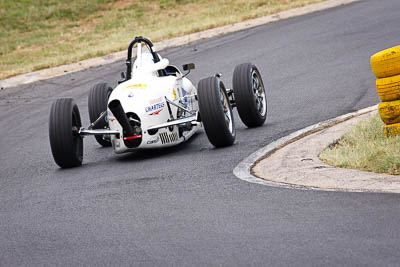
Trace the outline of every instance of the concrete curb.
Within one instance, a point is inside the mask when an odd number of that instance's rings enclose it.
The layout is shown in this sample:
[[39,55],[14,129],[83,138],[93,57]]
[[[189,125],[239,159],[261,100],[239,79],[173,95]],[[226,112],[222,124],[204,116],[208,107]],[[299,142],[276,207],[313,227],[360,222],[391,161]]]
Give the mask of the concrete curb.
[[[275,187],[306,190],[331,191],[360,192],[395,193],[392,191],[369,190],[361,189],[353,189],[349,190],[343,189],[334,189],[299,185],[267,180],[257,177],[252,174],[252,169],[257,163],[271,155],[278,150],[298,140],[307,136],[318,132],[354,118],[377,110],[377,105],[370,107],[332,119],[307,127],[275,141],[251,154],[236,166],[233,171],[234,175],[240,179],[248,182],[260,184]],[[358,172],[367,174],[367,172],[356,171]]]
[[[335,7],[348,4],[353,2],[357,2],[362,0],[329,0],[324,2],[310,5],[277,13],[272,15],[262,17],[246,21],[223,26],[179,37],[174,38],[156,43],[155,46],[158,51],[168,48],[184,45],[197,40],[214,37],[220,35],[232,32],[246,29],[280,20],[324,10]],[[6,79],[0,81],[0,88],[3,89],[13,87],[59,76],[63,75],[67,73],[75,72],[101,65],[108,64],[124,59],[126,56],[126,51],[122,51],[100,57],[84,60],[79,62],[33,72],[16,76]]]

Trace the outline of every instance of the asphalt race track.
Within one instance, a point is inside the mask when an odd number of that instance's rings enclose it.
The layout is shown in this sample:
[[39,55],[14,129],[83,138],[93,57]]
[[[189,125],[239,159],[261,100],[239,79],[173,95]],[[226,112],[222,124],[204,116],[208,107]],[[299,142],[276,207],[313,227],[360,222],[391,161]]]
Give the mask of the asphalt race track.
[[236,115],[237,141],[231,148],[214,149],[202,131],[187,143],[171,149],[116,155],[108,148],[101,148],[92,137],[85,138],[84,166],[73,169],[59,169],[53,161],[48,140],[48,119],[51,102],[58,97],[74,97],[79,105],[84,126],[88,125],[87,97],[90,86],[103,80],[115,86],[125,65],[123,61],[15,88],[0,90],[0,266],[108,265],[181,266],[193,265],[210,266],[286,265],[307,266],[336,265],[360,265],[383,266],[400,264],[400,195],[394,194],[320,192],[273,188],[245,182],[236,178],[231,171],[239,162],[254,151],[281,137],[310,125],[378,103],[374,77],[369,64],[370,56],[378,51],[399,44],[400,28],[400,0],[367,0],[329,10],[265,25],[161,52],[174,65],[195,62],[196,68],[189,77],[196,85],[199,79],[221,72],[226,86],[230,87],[234,65],[250,61],[259,67],[267,88],[268,106],[267,123],[261,128],[247,129]]

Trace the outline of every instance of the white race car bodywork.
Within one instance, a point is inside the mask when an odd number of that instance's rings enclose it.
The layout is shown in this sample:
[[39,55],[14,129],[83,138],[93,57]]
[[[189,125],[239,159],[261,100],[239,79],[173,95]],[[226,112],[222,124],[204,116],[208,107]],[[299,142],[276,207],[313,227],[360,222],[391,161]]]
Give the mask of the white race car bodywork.
[[[240,118],[247,127],[263,126],[267,113],[265,89],[259,72],[256,66],[250,63],[243,63],[236,66],[233,73],[233,89],[226,88],[221,80],[221,73],[199,80],[197,88],[186,77],[195,67],[194,62],[182,65],[185,74],[155,52],[153,44],[148,39],[138,36],[129,44],[126,62],[126,71],[121,73],[122,79],[114,89],[105,82],[96,83],[89,91],[88,102],[90,125],[86,128],[82,127],[79,109],[73,98],[59,98],[54,101],[50,110],[49,125],[49,139],[54,161],[62,168],[70,168],[82,165],[83,155],[83,137],[88,136],[94,136],[97,142],[103,147],[112,146],[115,153],[121,153],[144,149],[167,147],[177,145],[189,139],[197,131],[201,124],[211,144],[217,148],[229,146],[235,142],[236,133],[232,108],[236,107]],[[136,44],[136,60],[132,62],[132,52]],[[147,47],[148,51],[142,52],[142,43]]]
[[[176,145],[188,139],[196,132],[200,124],[194,121],[198,111],[197,91],[195,87],[187,78],[183,77],[180,71],[176,67],[172,67],[178,71],[175,74],[159,77],[157,71],[166,68],[170,62],[166,59],[162,59],[156,64],[139,64],[143,56],[139,53],[132,72],[132,78],[118,85],[112,92],[109,99],[109,103],[114,100],[119,100],[126,114],[134,113],[139,119],[141,131],[140,137],[141,141],[139,145],[134,147],[128,147],[124,141],[124,134],[116,135],[111,135],[111,142],[115,153],[122,153],[139,149],[167,147]],[[122,127],[109,108],[107,111],[107,118],[110,130],[115,130],[123,134]],[[193,118],[188,122],[190,127],[180,128],[179,119],[184,119],[189,117]],[[158,127],[171,121],[176,121],[177,123],[168,127]],[[152,127],[157,129],[154,131],[148,131]]]

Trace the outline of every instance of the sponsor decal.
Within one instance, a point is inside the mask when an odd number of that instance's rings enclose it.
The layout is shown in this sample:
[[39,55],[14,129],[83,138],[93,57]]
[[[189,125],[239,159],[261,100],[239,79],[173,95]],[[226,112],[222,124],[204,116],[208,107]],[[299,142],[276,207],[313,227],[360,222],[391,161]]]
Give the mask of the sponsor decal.
[[114,122],[116,119],[114,117],[110,117],[109,120],[110,122]]
[[186,96],[188,94],[187,91],[184,90],[184,88],[181,88],[183,96]]
[[149,114],[150,116],[153,115],[159,115],[159,113],[164,109],[160,109],[160,110],[155,111]]
[[149,104],[152,105],[156,104],[156,103],[164,101],[163,100],[163,98],[161,97],[157,97],[159,98],[151,99],[149,102]]
[[164,102],[159,102],[161,103],[157,103],[147,107],[145,109],[146,112],[150,112],[164,108],[165,104]]
[[151,138],[148,142],[147,140],[147,144],[151,145],[149,144],[155,144],[159,142],[160,140],[159,136],[158,136]]
[[170,91],[169,89],[170,94],[172,95],[173,99],[176,99],[177,97],[177,93],[175,89],[173,87]]
[[128,85],[122,88],[125,89],[140,88],[145,88],[148,86],[145,84],[131,84],[133,85]]
[[181,103],[185,108],[189,108],[192,107],[193,103],[193,97],[186,95],[185,95],[182,100]]

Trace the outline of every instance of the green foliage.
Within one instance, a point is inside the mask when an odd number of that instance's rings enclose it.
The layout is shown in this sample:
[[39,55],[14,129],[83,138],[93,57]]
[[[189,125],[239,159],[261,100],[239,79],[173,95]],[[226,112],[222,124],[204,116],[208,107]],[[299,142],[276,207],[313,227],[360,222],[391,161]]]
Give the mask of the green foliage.
[[1,31],[6,30],[11,30],[28,31],[42,27],[47,24],[55,21],[64,20],[72,22],[77,21],[99,11],[108,9],[107,3],[115,2],[117,0],[34,0],[2,0],[0,3],[0,25]]
[[193,3],[199,3],[204,1],[202,0],[158,0],[153,2],[157,2],[161,9],[168,9],[172,7],[176,7],[176,5],[183,5]]
[[344,168],[350,168],[363,170],[380,173],[386,173],[400,175],[400,136],[386,137],[383,133],[383,123],[378,115],[375,115],[370,118],[359,123],[341,138],[335,145],[330,147],[321,153],[320,158],[329,164]]

